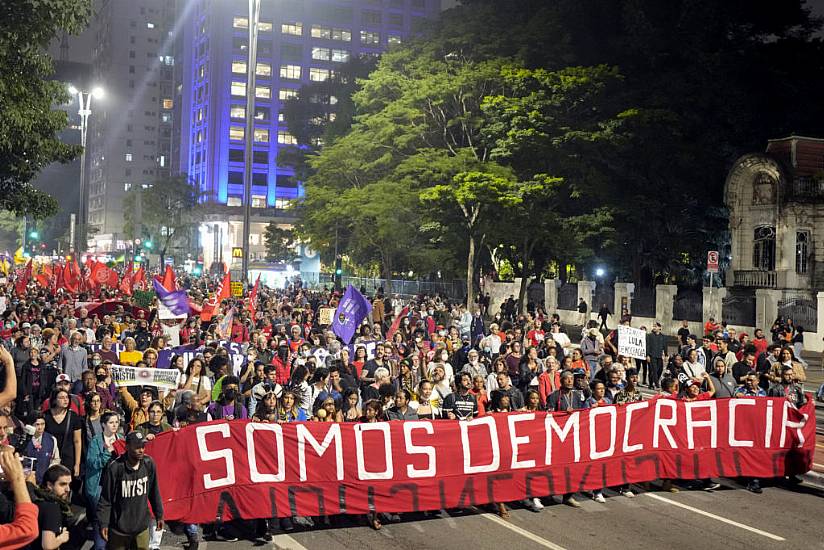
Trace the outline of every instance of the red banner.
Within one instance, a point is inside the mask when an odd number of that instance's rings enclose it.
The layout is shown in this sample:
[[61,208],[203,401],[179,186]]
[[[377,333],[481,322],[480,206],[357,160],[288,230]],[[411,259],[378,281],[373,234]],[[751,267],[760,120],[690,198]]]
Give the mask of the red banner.
[[412,421],[363,424],[314,422],[279,424],[216,421],[162,434],[146,447],[157,463],[166,519],[197,523],[212,523],[217,518],[255,518],[368,512],[371,508],[386,513],[469,507],[490,502],[516,501],[529,496],[554,495],[665,478],[697,479],[721,476],[770,478],[809,471],[815,447],[815,408],[811,400],[799,410],[784,399],[744,398],[687,402],[664,399],[564,413],[516,413],[485,416],[471,421]]

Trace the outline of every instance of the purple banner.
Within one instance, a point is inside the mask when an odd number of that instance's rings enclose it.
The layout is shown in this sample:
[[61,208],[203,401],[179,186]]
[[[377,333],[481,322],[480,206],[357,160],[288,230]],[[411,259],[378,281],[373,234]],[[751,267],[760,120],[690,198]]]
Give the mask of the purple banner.
[[333,332],[342,339],[344,343],[349,344],[362,321],[371,313],[372,307],[363,295],[351,285],[349,285],[334,315],[332,326]]

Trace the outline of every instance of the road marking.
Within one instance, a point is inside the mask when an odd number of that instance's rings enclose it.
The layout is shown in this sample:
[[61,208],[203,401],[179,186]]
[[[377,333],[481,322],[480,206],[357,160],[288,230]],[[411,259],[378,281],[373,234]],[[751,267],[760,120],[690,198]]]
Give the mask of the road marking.
[[731,520],[679,502],[650,493],[644,493],[645,496],[658,500],[665,503],[691,511],[697,514],[705,516],[716,520],[751,532],[776,541],[785,541],[786,539],[777,535],[743,524]]
[[564,548],[531,532],[521,528],[495,515],[488,513],[484,513],[479,516],[500,525],[528,539],[542,547],[554,550],[565,550]]
[[284,534],[280,534],[273,537],[273,547],[277,549],[284,550],[308,550],[307,548],[296,541],[295,539],[288,535]]

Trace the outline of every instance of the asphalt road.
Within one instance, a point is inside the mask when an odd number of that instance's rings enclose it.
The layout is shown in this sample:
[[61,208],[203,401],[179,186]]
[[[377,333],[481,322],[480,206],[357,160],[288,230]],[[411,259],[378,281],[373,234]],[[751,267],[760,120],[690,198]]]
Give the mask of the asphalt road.
[[420,516],[404,518],[400,523],[386,524],[377,532],[366,526],[352,525],[334,528],[323,528],[277,535],[273,543],[235,542],[208,542],[200,547],[210,550],[235,550],[243,548],[323,549],[358,548],[373,550],[471,548],[480,550],[498,548],[542,548],[576,550],[587,550],[605,546],[622,549],[700,548],[704,550],[745,548],[749,550],[772,547],[823,549],[820,520],[824,514],[824,488],[807,484],[791,487],[766,487],[761,495],[752,494],[731,481],[722,480],[722,488],[713,492],[685,491],[675,494],[657,492],[641,493],[631,499],[607,491],[607,503],[600,504],[580,496],[581,509],[573,509],[550,499],[544,499],[547,508],[538,513],[519,507],[512,509],[510,520],[505,521],[483,509],[470,510],[449,515],[438,512],[428,519]]

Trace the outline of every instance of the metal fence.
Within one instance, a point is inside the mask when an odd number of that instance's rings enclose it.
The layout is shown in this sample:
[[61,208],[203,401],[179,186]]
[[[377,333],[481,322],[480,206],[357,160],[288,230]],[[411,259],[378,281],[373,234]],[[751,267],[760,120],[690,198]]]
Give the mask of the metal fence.
[[630,307],[632,316],[649,317],[656,317],[656,292],[655,288],[637,288],[633,293]]
[[817,298],[806,295],[800,294],[796,296],[786,297],[778,302],[778,314],[786,319],[792,319],[795,327],[803,327],[805,332],[817,332]]
[[[391,293],[406,297],[410,297],[424,294],[433,295],[437,294],[455,300],[462,301],[466,296],[466,280],[439,280],[435,281],[415,280],[391,280]],[[363,288],[369,294],[373,294],[381,287],[386,293],[390,290],[385,279],[365,277],[342,276],[342,285],[345,289],[350,284],[359,290]],[[324,273],[308,273],[302,272],[301,277],[305,285],[311,288],[331,287],[334,283],[334,278],[332,274]]]
[[734,291],[730,290],[722,302],[722,320],[731,325],[746,326],[754,326],[756,318],[756,298],[754,292],[748,291]]
[[[558,308],[566,310],[576,310],[578,302],[578,284],[565,284],[558,289]],[[584,297],[586,301],[588,297]]]
[[687,289],[679,289],[674,301],[673,308],[673,314],[674,320],[681,321],[681,320],[694,321],[703,321],[703,297],[702,293],[695,290]]

